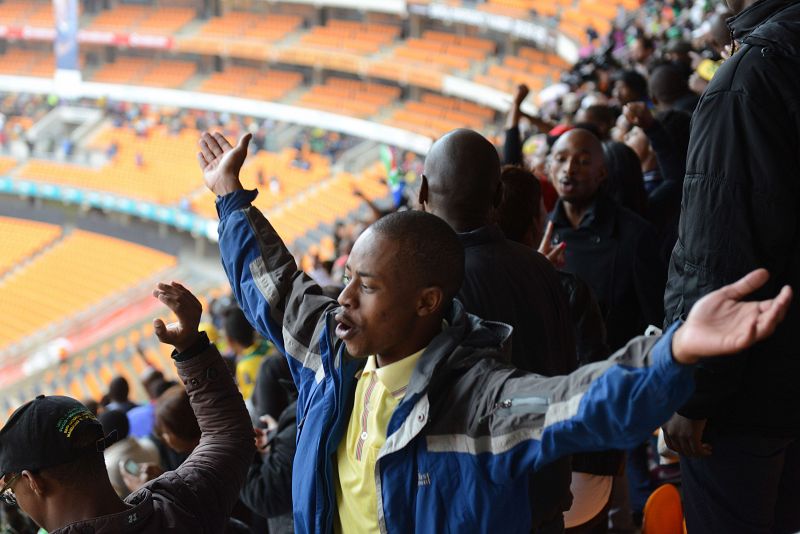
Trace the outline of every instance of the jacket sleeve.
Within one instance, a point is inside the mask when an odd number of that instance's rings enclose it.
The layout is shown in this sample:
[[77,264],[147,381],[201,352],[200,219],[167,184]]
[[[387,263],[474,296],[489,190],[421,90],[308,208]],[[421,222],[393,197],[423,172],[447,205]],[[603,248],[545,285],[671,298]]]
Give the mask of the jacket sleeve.
[[[665,298],[667,325],[685,315],[694,303],[704,295],[736,280],[755,268],[766,267],[773,276],[765,286],[751,296],[760,300],[777,293],[781,280],[786,280],[797,247],[798,215],[797,203],[798,133],[796,120],[784,107],[770,101],[781,101],[770,86],[770,77],[781,78],[779,72],[761,73],[746,91],[715,88],[713,80],[694,115],[684,188],[678,242],[673,252]],[[720,410],[727,398],[739,388],[744,376],[746,356],[742,354],[733,357],[701,363],[696,370],[697,391],[679,413],[694,419],[710,418]],[[759,53],[751,51],[738,53],[720,69],[745,69],[745,53]],[[787,336],[786,330],[779,328],[774,336]]]
[[237,191],[216,200],[219,217],[219,243],[223,266],[237,301],[251,324],[263,335],[271,340],[287,359],[302,400],[316,382],[318,374],[324,373],[321,358],[325,326],[325,313],[336,306],[336,301],[325,296],[319,286],[307,275],[298,269],[294,259],[274,229],[258,209],[250,205],[257,195],[256,191]]
[[491,421],[493,437],[515,435],[519,439],[528,435],[528,446],[519,449],[521,465],[538,468],[568,454],[614,449],[629,449],[646,440],[657,427],[665,422],[690,395],[693,388],[692,367],[678,364],[672,359],[671,344],[676,325],[661,337],[640,337],[634,339],[607,360],[585,366],[566,376],[547,378],[536,375],[511,377],[505,382]]
[[659,250],[659,241],[654,227],[647,222],[646,228],[639,236],[637,245],[632,252],[635,264],[633,271],[634,284],[640,309],[642,313],[642,317],[648,325],[662,326],[664,317],[663,304],[663,298],[666,279],[666,268],[664,259]]
[[244,486],[241,492],[241,498],[245,505],[254,512],[266,518],[270,518],[290,513],[292,509],[292,471],[297,433],[296,418],[296,404],[292,403],[283,412],[278,422],[278,432],[272,441],[270,451],[263,459],[259,456],[249,469]]
[[518,126],[506,129],[503,148],[503,156],[504,164],[509,165],[521,165],[523,162],[522,145],[521,134]]
[[176,367],[180,378],[184,384],[201,432],[200,441],[191,454],[174,472],[169,472],[151,483],[152,491],[169,493],[173,502],[197,516],[205,527],[205,532],[222,532],[244,482],[246,473],[255,451],[252,427],[243,399],[215,346],[203,335],[196,345],[198,354],[181,361],[181,355],[176,355]]

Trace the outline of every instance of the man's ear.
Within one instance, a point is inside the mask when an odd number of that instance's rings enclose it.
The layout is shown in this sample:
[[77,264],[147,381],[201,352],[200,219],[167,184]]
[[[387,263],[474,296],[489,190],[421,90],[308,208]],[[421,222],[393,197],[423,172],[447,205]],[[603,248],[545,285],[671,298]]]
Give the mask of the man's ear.
[[47,486],[46,481],[40,476],[35,475],[26,469],[21,472],[22,478],[21,483],[26,484],[37,497],[42,497],[45,493]]
[[423,174],[421,177],[421,181],[418,196],[419,209],[424,212],[427,211],[426,206],[428,199],[428,182],[427,177]]
[[444,294],[442,289],[436,286],[432,286],[421,290],[418,297],[416,311],[418,316],[423,317],[434,314],[440,310],[444,303]]
[[501,180],[498,180],[497,186],[494,192],[493,199],[493,204],[492,204],[495,209],[499,207],[502,203],[503,191],[503,185]]

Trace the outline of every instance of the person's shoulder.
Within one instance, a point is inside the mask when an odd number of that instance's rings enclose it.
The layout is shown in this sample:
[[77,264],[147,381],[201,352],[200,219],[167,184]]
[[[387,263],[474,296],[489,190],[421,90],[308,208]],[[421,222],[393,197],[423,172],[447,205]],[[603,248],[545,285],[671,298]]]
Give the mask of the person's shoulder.
[[616,205],[617,213],[618,226],[622,235],[626,235],[638,238],[656,236],[656,227],[649,221],[635,212],[621,205]]

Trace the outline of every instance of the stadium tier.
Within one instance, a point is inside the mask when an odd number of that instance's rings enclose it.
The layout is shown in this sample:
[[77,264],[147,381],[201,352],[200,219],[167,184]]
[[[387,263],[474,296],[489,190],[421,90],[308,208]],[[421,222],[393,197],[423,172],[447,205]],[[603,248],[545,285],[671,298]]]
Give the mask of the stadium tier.
[[0,285],[2,285],[2,279],[7,275],[8,271],[26,262],[32,256],[60,237],[62,231],[59,226],[5,217],[0,217],[0,236],[2,236],[2,254],[0,254]]
[[128,291],[176,265],[175,257],[148,248],[109,237],[79,230],[75,230],[52,242],[25,266],[0,279],[0,301],[16,312],[7,316],[0,325],[0,348],[22,340],[27,336],[50,325],[90,309],[108,298],[120,298]]

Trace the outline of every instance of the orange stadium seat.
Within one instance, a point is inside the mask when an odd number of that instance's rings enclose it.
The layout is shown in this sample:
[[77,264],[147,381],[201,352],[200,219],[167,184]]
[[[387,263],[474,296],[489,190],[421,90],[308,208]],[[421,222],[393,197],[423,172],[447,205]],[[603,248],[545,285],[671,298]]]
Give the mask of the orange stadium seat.
[[77,230],[65,237],[19,271],[0,281],[0,301],[17,311],[0,324],[0,347],[22,340],[27,336],[51,324],[90,309],[111,296],[118,296],[175,265],[175,257],[144,247],[105,236]]
[[263,71],[254,68],[233,66],[228,68],[223,72],[214,73],[199,85],[199,91],[271,101],[279,101],[289,93],[301,85],[303,81],[303,75],[298,72],[275,70]]
[[0,278],[15,266],[20,264],[33,255],[54,242],[61,234],[61,228],[57,226],[43,223],[5,217],[0,217],[0,234],[2,238],[2,254],[0,254]]
[[[119,147],[118,153],[111,162],[99,169],[41,160],[31,160],[17,171],[18,176],[32,180],[110,192],[135,199],[146,200],[166,205],[173,205],[202,186],[196,174],[185,170],[196,168],[196,147],[199,133],[189,128],[176,135],[168,133],[165,125],[152,128],[147,137],[139,137],[130,129],[109,127],[98,134],[91,144],[94,148],[104,149],[115,141]],[[143,163],[140,167],[136,162],[136,153],[141,155]]]
[[376,114],[396,100],[400,95],[400,88],[382,84],[339,78],[330,78],[322,85],[314,86],[300,98],[298,105],[339,113],[361,118],[366,118]]
[[484,128],[488,122],[494,119],[495,114],[493,110],[469,102],[432,93],[425,93],[419,101],[410,101],[392,114],[387,123],[393,126],[436,138],[451,130],[461,127],[467,127],[480,130]]

